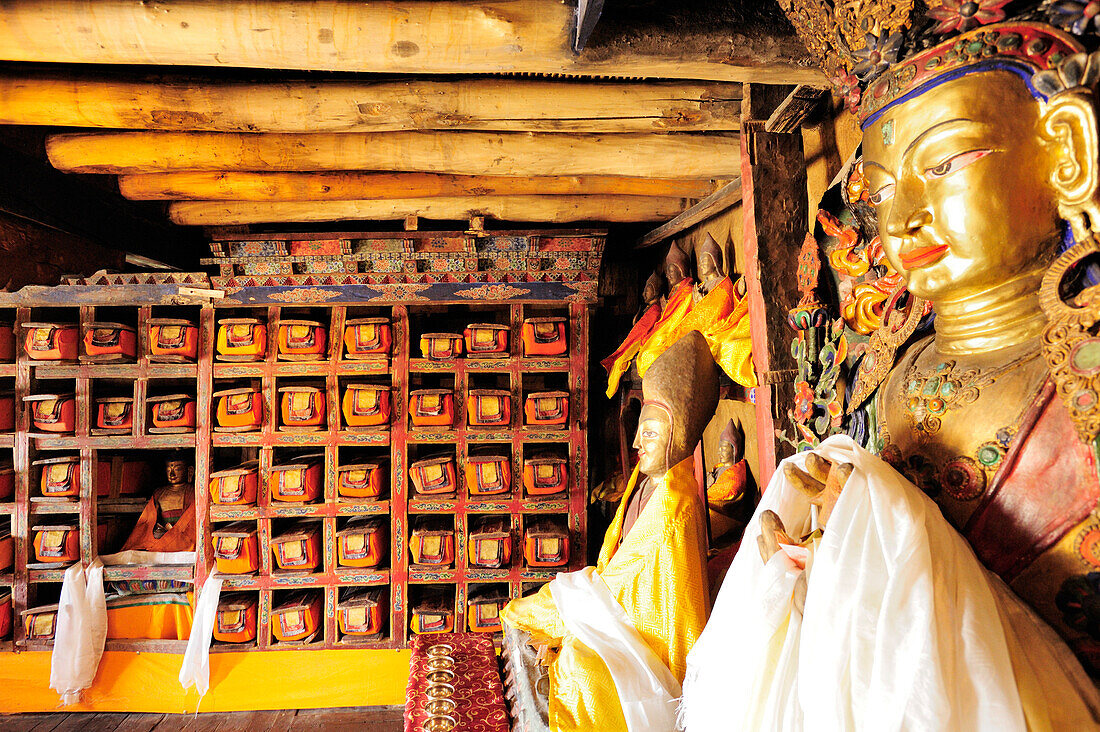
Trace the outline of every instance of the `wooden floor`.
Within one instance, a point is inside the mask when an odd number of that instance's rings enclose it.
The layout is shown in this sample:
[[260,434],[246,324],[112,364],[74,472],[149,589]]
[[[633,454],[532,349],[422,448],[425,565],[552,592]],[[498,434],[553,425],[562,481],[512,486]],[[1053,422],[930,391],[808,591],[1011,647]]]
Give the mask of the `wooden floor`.
[[201,714],[195,715],[124,713],[66,713],[28,714],[0,716],[0,732],[168,732],[231,732],[239,729],[248,732],[327,732],[331,730],[353,732],[400,732],[403,728],[403,706],[387,706],[342,709],[292,710]]

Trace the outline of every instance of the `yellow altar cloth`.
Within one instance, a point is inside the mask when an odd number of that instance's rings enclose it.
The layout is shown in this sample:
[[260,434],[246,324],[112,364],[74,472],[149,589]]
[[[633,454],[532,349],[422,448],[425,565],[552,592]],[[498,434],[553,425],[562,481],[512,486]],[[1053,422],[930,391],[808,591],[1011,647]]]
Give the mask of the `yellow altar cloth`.
[[[94,684],[83,693],[81,701],[63,711],[194,713],[197,705],[200,712],[223,712],[249,710],[297,709],[401,704],[404,700],[410,660],[409,650],[291,650],[215,652],[210,654],[210,690],[201,700],[193,687],[185,692],[177,681],[183,656],[179,653],[125,652],[108,650],[103,654]],[[0,713],[58,711],[58,694],[49,687],[51,655],[47,650],[5,655],[0,663]]]
[[135,639],[188,640],[194,613],[192,593],[157,593],[131,595],[107,600],[107,639]]
[[[705,561],[706,551],[705,514],[694,481],[692,456],[673,467],[652,495],[628,535],[621,537],[626,506],[640,476],[636,467],[600,550],[596,571],[646,643],[681,683],[685,677],[687,654],[705,626],[709,608]],[[550,666],[549,724],[555,732],[585,732],[596,729],[606,732],[626,729],[624,716],[608,668],[596,653],[567,634],[547,585],[536,594],[510,602],[499,614],[510,626],[531,633],[534,639],[545,638],[560,642],[560,649]]]

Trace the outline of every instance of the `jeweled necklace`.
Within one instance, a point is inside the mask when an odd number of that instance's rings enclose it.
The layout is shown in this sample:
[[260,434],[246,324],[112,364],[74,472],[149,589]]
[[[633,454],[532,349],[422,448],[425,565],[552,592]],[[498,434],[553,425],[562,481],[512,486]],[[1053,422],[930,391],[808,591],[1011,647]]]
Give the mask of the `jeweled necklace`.
[[956,371],[957,362],[953,359],[947,360],[929,369],[917,371],[916,364],[921,354],[917,353],[906,370],[901,397],[909,424],[925,437],[936,434],[942,426],[942,418],[952,410],[974,403],[980,395],[982,389],[993,384],[999,376],[1039,357],[1042,351],[1035,351],[991,369],[969,368]]

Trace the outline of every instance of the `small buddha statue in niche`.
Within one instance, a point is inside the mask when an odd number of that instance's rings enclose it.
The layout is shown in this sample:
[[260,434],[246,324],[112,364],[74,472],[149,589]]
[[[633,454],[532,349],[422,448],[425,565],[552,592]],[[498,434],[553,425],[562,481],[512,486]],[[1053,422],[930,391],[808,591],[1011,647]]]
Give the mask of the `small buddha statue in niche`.
[[140,515],[137,523],[123,547],[123,551],[132,550],[165,552],[194,551],[196,547],[196,534],[194,500],[194,468],[190,461],[181,454],[171,455],[164,466],[168,484],[156,489]]
[[747,463],[744,457],[744,431],[738,420],[730,419],[719,437],[718,454],[718,463],[708,475],[707,487],[708,499],[712,504],[736,500],[742,495],[749,482]]
[[[643,402],[635,442],[639,458],[601,548],[595,572],[654,655],[681,684],[684,678],[687,654],[703,629],[709,609],[705,562],[707,547],[704,510],[694,479],[694,450],[718,403],[718,372],[703,335],[693,330],[666,350],[642,378]],[[505,648],[510,661],[521,655],[511,648],[523,633],[549,663],[549,728],[563,732],[599,729],[609,732],[627,729],[626,717],[609,670],[601,656],[571,635],[553,598],[552,582],[535,594],[510,602],[499,614],[505,626]],[[513,663],[512,674],[534,678],[537,674],[519,672]]]

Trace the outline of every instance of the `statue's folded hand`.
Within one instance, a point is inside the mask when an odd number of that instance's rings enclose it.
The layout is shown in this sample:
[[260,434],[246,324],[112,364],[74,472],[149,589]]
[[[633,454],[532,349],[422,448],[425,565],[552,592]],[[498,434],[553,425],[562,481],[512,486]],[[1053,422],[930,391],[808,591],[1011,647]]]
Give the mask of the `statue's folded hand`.
[[784,463],[784,476],[797,488],[807,495],[811,504],[818,507],[818,523],[821,527],[825,526],[846,482],[854,470],[854,466],[848,462],[835,464],[810,451],[807,455],[805,471],[790,463]]

